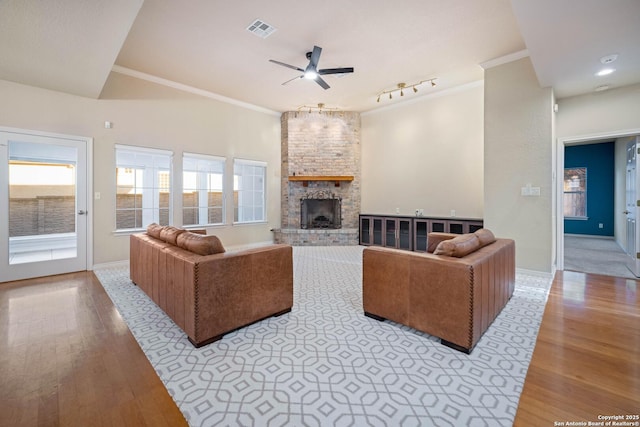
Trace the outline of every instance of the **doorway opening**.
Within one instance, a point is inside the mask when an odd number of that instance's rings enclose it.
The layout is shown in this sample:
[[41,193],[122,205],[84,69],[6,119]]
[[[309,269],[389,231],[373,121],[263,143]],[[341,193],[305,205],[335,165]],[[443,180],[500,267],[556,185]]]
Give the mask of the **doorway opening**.
[[[628,240],[627,235],[625,208],[625,194],[628,188],[625,168],[626,150],[626,145],[628,141],[640,134],[640,130],[631,130],[582,137],[558,138],[556,149],[556,200],[555,204],[556,218],[556,268],[562,270],[567,269],[632,278],[636,277],[629,268],[631,263],[636,264],[635,258],[626,254]],[[574,146],[601,143],[606,141],[615,141],[615,172],[614,197],[607,208],[613,211],[613,217],[609,221],[613,227],[613,232],[600,233],[591,231],[583,231],[576,233],[570,229],[565,229],[566,220],[565,211],[565,184],[563,173],[565,166],[565,148]],[[616,268],[611,271],[607,271],[597,266],[601,261],[610,266],[617,264]],[[596,221],[594,227],[603,227],[595,229],[601,231],[605,226],[604,221]],[[589,216],[588,211],[581,221],[587,220]],[[578,223],[581,219],[577,219],[571,222]],[[580,226],[587,226],[585,221]],[[578,265],[574,264],[577,259]]]

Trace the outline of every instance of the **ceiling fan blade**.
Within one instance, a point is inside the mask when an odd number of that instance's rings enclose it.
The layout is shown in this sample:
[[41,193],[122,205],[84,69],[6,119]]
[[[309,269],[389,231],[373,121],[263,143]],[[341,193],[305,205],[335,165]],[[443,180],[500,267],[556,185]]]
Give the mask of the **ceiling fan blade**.
[[330,86],[319,76],[318,75],[315,79],[316,82],[325,90],[330,88]]
[[291,65],[278,61],[270,59],[269,61],[276,64],[292,69],[302,72],[304,72],[304,70],[298,67]]
[[316,71],[319,75],[340,74],[353,73],[355,68],[351,67],[346,67],[344,68],[339,68],[323,69]]
[[301,78],[304,76],[299,76],[295,77],[286,81],[283,83],[281,84],[284,85],[285,85],[293,81],[294,80],[296,80]]
[[323,49],[317,46],[314,46],[311,56],[309,66],[312,66],[314,70],[317,70],[317,67],[318,63],[322,50]]

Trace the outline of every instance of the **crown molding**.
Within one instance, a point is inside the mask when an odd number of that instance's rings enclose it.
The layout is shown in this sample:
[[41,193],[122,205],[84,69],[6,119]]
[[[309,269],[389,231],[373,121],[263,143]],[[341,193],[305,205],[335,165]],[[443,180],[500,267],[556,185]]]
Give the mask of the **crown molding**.
[[121,74],[161,85],[167,87],[208,98],[247,109],[275,116],[280,117],[281,113],[276,111],[244,102],[208,91],[152,75],[134,70],[118,65],[114,65],[111,71]]
[[527,49],[516,52],[500,57],[484,62],[479,64],[484,70],[515,61],[529,56],[529,53]]

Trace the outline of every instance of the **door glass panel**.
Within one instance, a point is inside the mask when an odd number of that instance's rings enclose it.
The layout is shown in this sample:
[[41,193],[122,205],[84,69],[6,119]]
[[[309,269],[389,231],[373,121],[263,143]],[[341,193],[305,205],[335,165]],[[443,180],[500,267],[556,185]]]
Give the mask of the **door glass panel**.
[[385,237],[385,245],[389,247],[396,247],[396,220],[394,219],[392,220],[386,220],[385,223],[386,236]]
[[415,224],[415,246],[416,246],[415,250],[418,251],[426,252],[427,248],[427,221],[420,221],[416,220],[414,224]]
[[403,249],[411,249],[411,236],[410,232],[411,222],[409,221],[401,220],[399,223],[399,247]]
[[73,147],[9,141],[9,265],[77,257],[76,202],[77,149]]
[[374,217],[373,222],[373,244],[376,245],[382,245],[383,238],[382,231],[383,226],[382,228],[383,222],[382,224],[382,219],[375,219]]

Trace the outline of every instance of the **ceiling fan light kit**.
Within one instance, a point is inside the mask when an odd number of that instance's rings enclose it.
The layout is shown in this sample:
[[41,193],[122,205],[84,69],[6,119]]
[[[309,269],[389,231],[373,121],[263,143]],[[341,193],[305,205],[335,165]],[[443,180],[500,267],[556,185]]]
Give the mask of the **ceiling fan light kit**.
[[436,82],[434,81],[438,78],[432,78],[428,79],[422,80],[416,83],[411,84],[407,84],[403,82],[397,83],[396,88],[380,92],[377,96],[377,102],[380,102],[381,96],[388,94],[390,99],[394,99],[392,95],[395,92],[399,92],[401,97],[404,96],[404,90],[411,87],[414,93],[418,93],[418,86],[426,82],[430,82],[432,87],[436,87]]
[[302,74],[292,79],[286,81],[282,84],[284,85],[294,80],[301,78],[303,78],[316,81],[324,90],[331,88],[320,76],[324,75],[339,74],[354,73],[354,67],[349,67],[325,69],[318,69],[318,64],[322,50],[319,46],[314,46],[313,51],[306,53],[306,57],[309,61],[309,62],[305,69],[278,61],[271,59],[270,62],[301,72]]

